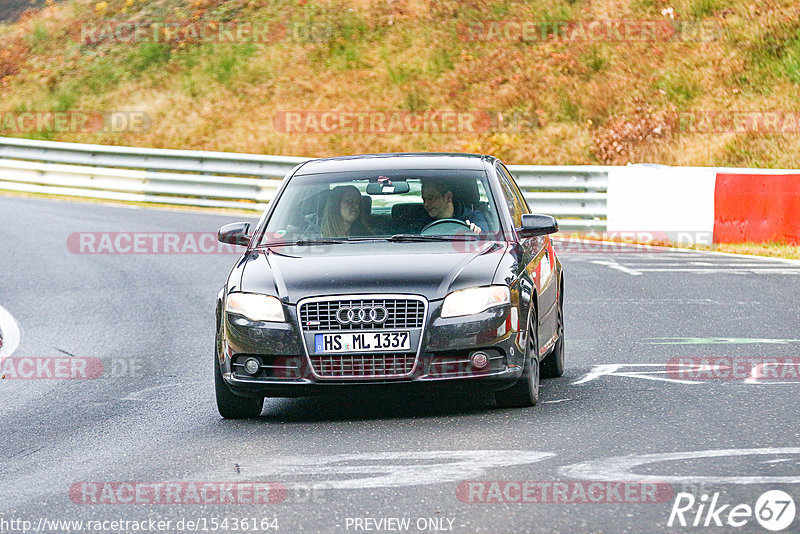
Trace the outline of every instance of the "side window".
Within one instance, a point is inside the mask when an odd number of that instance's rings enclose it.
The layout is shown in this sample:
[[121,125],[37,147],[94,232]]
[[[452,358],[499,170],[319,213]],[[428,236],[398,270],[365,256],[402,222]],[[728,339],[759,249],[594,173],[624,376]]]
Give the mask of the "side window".
[[496,168],[504,197],[513,221],[516,228],[520,228],[522,224],[522,215],[529,212],[528,208],[523,199],[521,204],[517,193],[515,193],[516,187],[509,173],[503,166],[498,164]]
[[504,175],[506,175],[510,183],[513,192],[516,199],[517,203],[523,211],[523,213],[532,213],[525,199],[523,194],[513,178],[510,173],[504,165],[500,164],[497,166],[500,168]]

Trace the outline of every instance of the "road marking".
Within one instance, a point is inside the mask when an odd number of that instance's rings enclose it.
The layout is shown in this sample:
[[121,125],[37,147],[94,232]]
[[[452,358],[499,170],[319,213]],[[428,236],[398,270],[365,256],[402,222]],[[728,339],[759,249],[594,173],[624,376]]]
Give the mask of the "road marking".
[[688,264],[660,264],[663,265],[673,265],[675,266],[655,267],[641,266],[638,264],[622,264],[612,260],[591,260],[590,263],[603,266],[629,274],[634,276],[638,276],[648,272],[673,272],[707,274],[713,273],[732,274],[800,274],[800,269],[777,265],[773,266],[766,265],[749,267],[745,266],[725,265],[720,265],[712,267],[693,267]]
[[637,269],[637,274],[648,272],[675,272],[698,273],[745,274],[800,274],[800,269],[792,269],[779,267],[751,268],[736,269],[732,268],[649,268]]
[[[759,363],[752,368],[750,377],[744,380],[744,383],[751,384],[788,384],[797,383],[797,381],[789,382],[785,381],[779,382],[769,379],[765,383],[762,379],[765,367],[776,365],[773,363]],[[785,363],[782,365],[797,367],[800,372],[800,363]],[[797,371],[793,374],[797,375]]]
[[[753,274],[796,275],[800,274],[800,260],[726,253],[711,251],[702,251],[662,248],[651,246],[613,243],[620,246],[634,247],[635,253],[615,252],[600,252],[584,256],[583,260],[595,264],[604,266],[634,276],[638,276],[648,272],[710,274]],[[570,256],[569,251],[565,251],[565,256]],[[586,240],[590,243],[604,243]]]
[[787,269],[796,270],[781,264],[771,265],[766,265],[762,263],[736,262],[715,263],[709,262],[685,261],[653,262],[655,261],[639,261],[634,259],[630,259],[624,263],[628,266],[637,268],[658,267],[702,267],[723,269],[738,268],[770,268]]
[[[457,451],[383,452],[352,454],[286,456],[276,456],[269,458],[259,458],[250,463],[238,459],[241,474],[249,480],[267,479],[281,483],[288,488],[337,489],[362,489],[413,486],[446,483],[481,478],[491,469],[531,464],[556,456],[554,453],[526,450],[455,450]],[[193,475],[193,480],[206,480],[210,476],[220,476],[217,472],[211,475],[207,473]],[[325,479],[298,481],[298,476]],[[279,477],[286,477],[291,479],[283,483]]]
[[[606,364],[593,366],[590,372],[580,379],[571,383],[571,385],[582,385],[604,376],[612,376],[684,384],[698,384],[717,383],[718,381],[713,379],[703,380],[698,379],[686,380],[656,376],[666,374],[675,374],[674,368],[679,371],[688,369],[684,364]],[[777,381],[773,379],[762,380],[764,367],[775,364],[757,364],[751,371],[751,376],[743,380],[731,381],[737,383],[751,385],[795,385],[800,384],[799,380],[787,381]],[[664,370],[652,371],[619,371],[625,367],[659,368]],[[719,366],[722,370],[731,368],[726,366]],[[800,372],[800,364],[790,364],[797,367]]]
[[800,483],[800,475],[778,476],[713,476],[642,474],[634,473],[633,469],[640,466],[654,463],[709,458],[719,458],[758,455],[800,455],[800,447],[780,447],[779,448],[735,449],[712,450],[621,456],[583,462],[559,468],[561,474],[568,477],[584,480],[614,481],[623,480],[633,482],[663,482],[675,484],[683,483],[736,484],[793,484]]
[[[568,244],[572,242],[584,242],[590,244],[597,244],[619,246],[624,247],[637,248],[643,251],[638,254],[642,256],[651,255],[656,257],[661,255],[692,256],[702,255],[723,257],[732,259],[737,258],[755,259],[763,261],[772,261],[800,266],[800,259],[793,259],[763,256],[716,251],[698,250],[688,249],[677,247],[668,247],[649,245],[627,243],[590,239],[566,238],[552,238],[558,241],[566,242]],[[571,256],[573,254],[577,255],[583,252],[572,252]],[[570,253],[568,251],[563,251],[558,254]],[[615,254],[626,254],[621,252]],[[605,253],[612,254],[615,252]]]
[[143,402],[174,402],[174,399],[162,399],[140,398],[140,395],[154,391],[161,390],[167,388],[174,388],[177,392],[183,385],[205,383],[208,381],[202,380],[196,380],[194,381],[187,381],[183,382],[166,384],[147,388],[133,392],[119,400]]
[[608,267],[625,273],[630,275],[637,276],[643,274],[637,270],[632,269],[624,266],[614,261],[600,260],[594,260],[590,262],[598,265],[603,265]]
[[[691,381],[669,378],[653,375],[669,374],[668,368],[672,367],[683,368],[678,364],[604,364],[593,366],[591,371],[582,378],[572,383],[572,385],[580,385],[597,379],[603,376],[615,376],[648,380],[669,382],[683,384],[700,384],[704,382],[696,380]],[[658,371],[618,372],[621,367],[633,367],[656,368],[665,369]]]
[[0,346],[0,358],[5,358],[10,356],[18,348],[21,338],[21,330],[17,322],[11,314],[4,308],[0,305],[0,331],[2,331],[2,346]]
[[756,338],[701,338],[679,337],[673,338],[646,338],[643,340],[649,344],[659,345],[663,344],[668,345],[701,344],[787,344],[800,342],[800,339],[778,339]]

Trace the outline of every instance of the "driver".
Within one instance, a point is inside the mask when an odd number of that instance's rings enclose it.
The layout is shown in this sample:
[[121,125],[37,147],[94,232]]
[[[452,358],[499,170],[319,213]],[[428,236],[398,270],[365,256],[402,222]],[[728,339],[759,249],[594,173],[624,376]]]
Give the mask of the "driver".
[[451,219],[463,220],[474,233],[479,235],[488,229],[488,222],[484,214],[476,210],[470,210],[462,203],[454,199],[453,186],[448,181],[432,179],[423,179],[421,185],[421,192],[425,211],[432,220]]

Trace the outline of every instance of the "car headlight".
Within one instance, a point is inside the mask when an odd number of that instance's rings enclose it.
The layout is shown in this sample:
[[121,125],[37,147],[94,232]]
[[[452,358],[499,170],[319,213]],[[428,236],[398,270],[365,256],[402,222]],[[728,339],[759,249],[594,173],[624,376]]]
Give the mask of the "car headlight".
[[457,291],[450,293],[443,301],[441,316],[442,318],[455,317],[476,314],[496,306],[510,303],[510,289],[506,286],[496,285],[492,286],[471,288]]
[[260,294],[236,292],[227,295],[226,299],[225,308],[226,312],[236,314],[242,315],[253,321],[262,321],[285,322],[285,318],[281,301],[275,297]]

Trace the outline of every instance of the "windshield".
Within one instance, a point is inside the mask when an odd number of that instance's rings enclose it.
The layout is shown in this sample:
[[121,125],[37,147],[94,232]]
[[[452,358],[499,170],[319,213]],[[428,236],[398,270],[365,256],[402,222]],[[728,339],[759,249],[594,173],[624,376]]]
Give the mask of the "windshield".
[[404,171],[365,171],[302,175],[293,177],[278,200],[259,245],[300,241],[363,240],[387,238],[402,239],[499,239],[501,230],[495,205],[486,175],[483,171],[441,170]]

